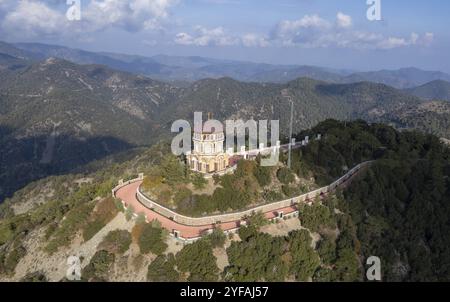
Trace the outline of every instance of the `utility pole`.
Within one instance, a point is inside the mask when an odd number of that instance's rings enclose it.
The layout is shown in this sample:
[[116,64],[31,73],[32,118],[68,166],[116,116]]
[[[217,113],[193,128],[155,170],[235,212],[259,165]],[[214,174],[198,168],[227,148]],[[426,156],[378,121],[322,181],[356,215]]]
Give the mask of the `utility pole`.
[[291,104],[290,113],[290,121],[289,138],[289,143],[288,160],[288,168],[291,169],[291,156],[292,144],[292,140],[293,116],[293,107],[294,105],[291,97],[289,97],[288,100],[289,100]]

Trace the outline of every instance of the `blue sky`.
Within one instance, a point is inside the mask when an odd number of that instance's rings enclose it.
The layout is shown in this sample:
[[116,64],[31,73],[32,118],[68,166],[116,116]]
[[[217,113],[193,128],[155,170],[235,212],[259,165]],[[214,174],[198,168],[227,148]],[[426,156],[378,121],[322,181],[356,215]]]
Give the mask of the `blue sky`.
[[369,21],[366,16],[368,6],[365,0],[142,0],[81,0],[81,21],[69,21],[65,14],[69,7],[64,0],[0,0],[0,39],[12,42],[37,42],[57,44],[89,50],[129,53],[149,56],[157,54],[182,55],[194,55],[279,64],[301,64],[360,70],[389,69],[410,66],[450,72],[450,63],[447,55],[450,51],[449,17],[450,2],[439,0],[380,0],[382,21]]

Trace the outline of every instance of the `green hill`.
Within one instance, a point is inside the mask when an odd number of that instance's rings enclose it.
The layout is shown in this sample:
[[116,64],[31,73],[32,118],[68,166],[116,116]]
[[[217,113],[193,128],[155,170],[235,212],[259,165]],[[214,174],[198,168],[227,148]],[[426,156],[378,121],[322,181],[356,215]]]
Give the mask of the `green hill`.
[[437,80],[425,84],[421,86],[416,87],[404,90],[411,94],[428,100],[443,100],[450,101],[450,82],[441,80]]

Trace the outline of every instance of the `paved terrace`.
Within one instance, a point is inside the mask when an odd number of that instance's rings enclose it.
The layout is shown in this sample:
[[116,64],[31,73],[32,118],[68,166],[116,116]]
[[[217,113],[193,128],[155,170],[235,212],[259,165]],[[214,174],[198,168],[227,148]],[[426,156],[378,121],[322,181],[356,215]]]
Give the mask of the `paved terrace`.
[[[217,224],[211,224],[200,226],[190,226],[178,223],[173,220],[151,210],[138,201],[136,197],[136,192],[143,181],[136,181],[119,189],[116,193],[116,197],[122,200],[125,204],[127,206],[131,205],[134,209],[136,213],[144,213],[149,221],[156,219],[161,223],[163,227],[170,231],[176,230],[180,232],[180,236],[187,239],[191,239],[199,237],[207,231],[219,226],[224,231],[235,229],[241,226],[241,221],[242,220]],[[279,210],[286,214],[297,211],[296,207],[287,207]],[[265,213],[266,218],[270,219],[275,218],[277,214],[273,212]]]

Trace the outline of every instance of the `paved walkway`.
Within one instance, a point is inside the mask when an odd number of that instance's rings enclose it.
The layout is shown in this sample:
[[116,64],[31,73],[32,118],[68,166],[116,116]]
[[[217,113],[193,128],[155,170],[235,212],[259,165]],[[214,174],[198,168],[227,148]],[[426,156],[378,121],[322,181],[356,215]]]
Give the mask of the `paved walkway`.
[[[128,205],[132,205],[136,213],[144,213],[147,217],[149,221],[156,219],[162,224],[162,226],[170,231],[176,230],[180,232],[180,236],[187,239],[199,237],[207,230],[212,229],[215,225],[193,226],[189,226],[178,223],[166,217],[147,208],[138,201],[136,197],[136,192],[142,181],[138,181],[130,184],[119,189],[116,193],[117,198],[121,199]],[[286,207],[288,208],[279,209],[275,211],[271,211],[265,214],[266,218],[271,219],[277,216],[276,212],[282,211],[285,215],[296,211],[296,207]],[[239,225],[240,221],[236,221],[232,222],[222,223],[218,225],[223,231],[234,229],[240,226]]]
[[[178,231],[180,236],[186,239],[196,238],[202,235],[206,231],[218,226],[225,231],[234,229],[239,227],[241,220],[226,222],[220,224],[214,225],[211,224],[199,226],[193,226],[181,224],[145,207],[141,202],[139,202],[136,196],[137,191],[142,182],[143,181],[137,181],[124,186],[116,191],[116,197],[124,201],[127,206],[131,205],[134,209],[136,213],[144,213],[149,221],[156,219],[161,223],[163,227],[172,232],[175,230]],[[345,188],[355,176],[359,174],[361,168],[361,165],[366,166],[372,162],[370,161],[358,165],[359,169],[355,171],[351,171],[357,168],[355,167],[340,179],[343,178],[343,182],[339,179],[334,183],[339,182],[338,186]],[[287,215],[298,210],[295,206],[290,206],[281,208],[264,213],[265,217],[269,219],[275,218],[279,212],[283,212],[284,215]],[[312,200],[317,196],[327,195],[327,193],[318,195],[314,196],[309,196],[308,200]],[[353,173],[348,178],[349,173]]]

